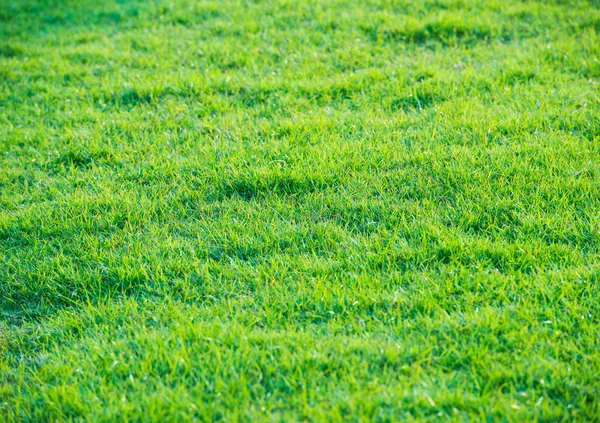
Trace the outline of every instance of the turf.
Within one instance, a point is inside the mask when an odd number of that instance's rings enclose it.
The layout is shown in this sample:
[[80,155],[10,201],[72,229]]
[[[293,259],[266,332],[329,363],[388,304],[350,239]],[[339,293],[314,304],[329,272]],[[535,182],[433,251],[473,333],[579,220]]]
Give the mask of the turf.
[[0,421],[450,421],[600,421],[600,4],[595,1],[453,0],[277,1],[0,0]]

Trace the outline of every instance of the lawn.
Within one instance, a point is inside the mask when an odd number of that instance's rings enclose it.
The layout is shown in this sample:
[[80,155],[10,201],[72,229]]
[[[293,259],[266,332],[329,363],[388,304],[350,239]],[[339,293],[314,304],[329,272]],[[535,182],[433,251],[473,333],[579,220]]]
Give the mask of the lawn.
[[359,422],[426,421],[600,421],[600,2],[555,0],[255,0],[0,0],[0,422],[272,421]]

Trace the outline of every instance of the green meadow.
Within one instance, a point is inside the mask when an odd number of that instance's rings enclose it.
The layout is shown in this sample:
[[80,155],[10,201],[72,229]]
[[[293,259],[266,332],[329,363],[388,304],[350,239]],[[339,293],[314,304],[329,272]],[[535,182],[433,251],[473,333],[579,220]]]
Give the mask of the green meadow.
[[0,421],[5,422],[333,422],[462,421],[509,422],[600,421],[600,2],[590,1],[535,0],[0,0]]

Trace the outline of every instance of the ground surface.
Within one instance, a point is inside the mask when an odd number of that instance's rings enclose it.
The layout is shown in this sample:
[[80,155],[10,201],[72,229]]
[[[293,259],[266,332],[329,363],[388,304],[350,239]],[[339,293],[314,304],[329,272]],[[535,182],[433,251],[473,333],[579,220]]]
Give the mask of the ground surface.
[[600,421],[600,6],[597,2],[489,0],[354,1],[65,1],[1,0],[0,13],[0,421],[212,421],[371,421],[424,420]]

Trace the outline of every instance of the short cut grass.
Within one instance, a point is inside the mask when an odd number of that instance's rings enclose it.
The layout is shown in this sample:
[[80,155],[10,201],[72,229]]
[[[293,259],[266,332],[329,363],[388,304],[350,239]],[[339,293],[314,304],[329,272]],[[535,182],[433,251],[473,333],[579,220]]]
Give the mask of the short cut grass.
[[600,421],[600,6],[597,1],[523,0],[277,0],[273,1],[159,0],[1,0],[0,5],[0,421],[363,421]]

